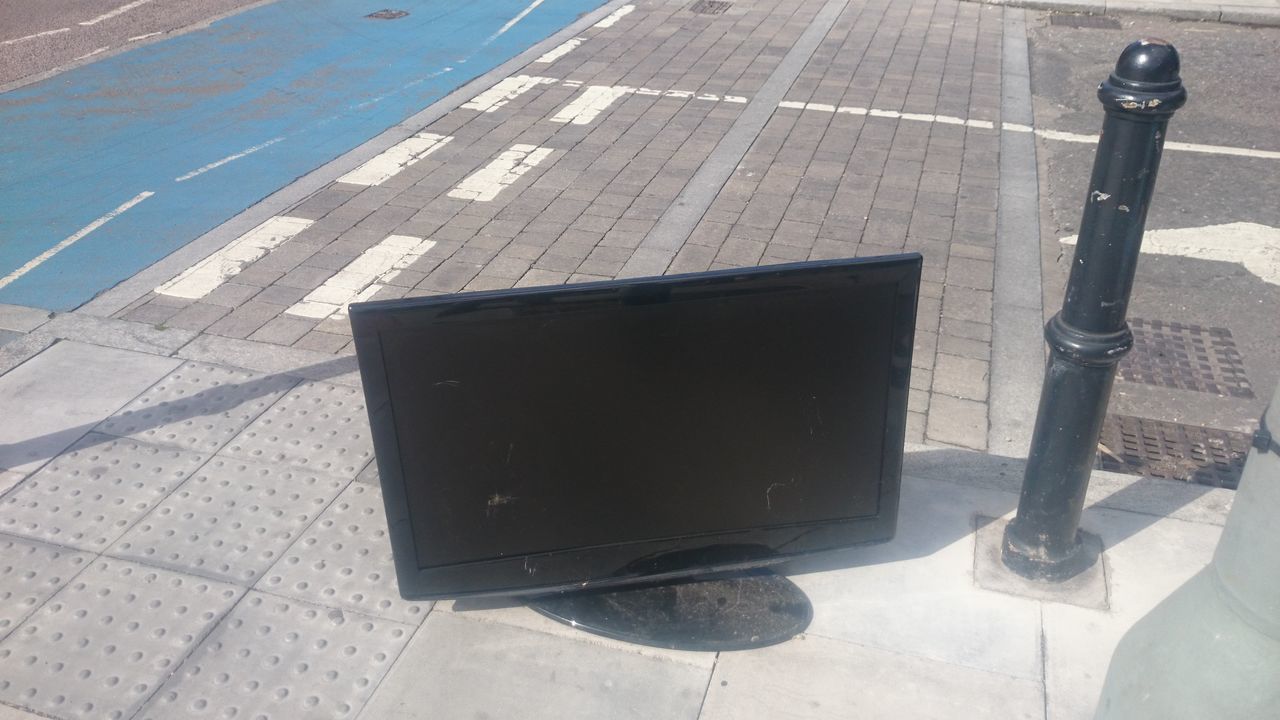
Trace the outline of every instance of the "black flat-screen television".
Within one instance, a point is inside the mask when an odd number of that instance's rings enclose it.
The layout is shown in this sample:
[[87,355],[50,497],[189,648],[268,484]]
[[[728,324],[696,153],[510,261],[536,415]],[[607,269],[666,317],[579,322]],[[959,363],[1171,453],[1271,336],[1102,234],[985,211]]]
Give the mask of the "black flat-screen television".
[[400,593],[409,600],[532,594],[675,579],[703,572],[766,566],[795,556],[890,539],[895,529],[921,257],[910,254],[352,304],[350,315],[371,426]]

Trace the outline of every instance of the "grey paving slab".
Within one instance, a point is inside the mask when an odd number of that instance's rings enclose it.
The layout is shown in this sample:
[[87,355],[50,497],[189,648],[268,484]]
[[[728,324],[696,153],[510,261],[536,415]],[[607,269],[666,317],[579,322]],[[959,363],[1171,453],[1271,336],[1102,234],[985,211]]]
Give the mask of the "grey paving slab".
[[237,435],[226,447],[225,454],[248,459],[276,463],[283,462],[325,473],[353,478],[372,457],[372,447],[362,390],[319,382],[308,382],[296,387]]
[[396,583],[381,494],[378,487],[362,483],[352,483],[268,572],[257,582],[256,589],[393,620],[415,624],[420,623],[431,607],[431,603],[416,603],[400,599]]
[[30,332],[47,322],[52,315],[49,311],[37,308],[16,305],[0,304],[0,330],[12,331],[22,333]]
[[59,314],[41,327],[42,331],[61,338],[121,349],[164,355],[168,355],[191,340],[197,333],[193,331],[109,318],[101,318],[73,313]]
[[6,470],[0,470],[0,496],[23,480],[28,475],[19,472]]
[[[816,615],[807,633],[1027,680],[1039,680],[1042,666],[1039,640],[1040,618],[1037,603],[975,588],[973,573],[973,512],[1001,515],[1015,508],[1016,495],[916,478],[904,479],[897,533],[891,542],[835,554],[830,562],[838,568],[792,575],[792,579],[811,597]],[[793,566],[798,570],[823,564],[820,558]]]
[[116,560],[99,560],[50,599],[47,603],[0,644],[0,667],[6,668],[0,680],[0,701],[59,718],[130,718],[178,666],[213,625],[235,603],[242,591],[232,586]]
[[96,434],[91,434],[27,479],[15,490],[0,499],[0,531],[100,553],[198,469],[208,459],[207,455]]
[[711,679],[700,719],[707,720],[746,720],[790,717],[814,720],[857,718],[879,718],[902,720],[953,718],[988,718],[1004,720],[1038,720],[1045,717],[1042,685],[1036,681],[1019,679],[907,655],[819,637],[805,636],[780,645],[751,652],[722,654]]
[[434,718],[524,718],[530,720],[561,720],[611,718],[660,718],[672,720],[697,718],[710,672],[708,668],[618,651],[562,637],[494,623],[470,620],[448,613],[432,613],[360,717],[366,720],[417,720],[427,712]]
[[12,630],[85,567],[94,558],[90,554],[17,538],[0,536],[0,639],[6,637]]
[[137,716],[140,720],[161,720],[184,717],[251,718],[355,718],[409,640],[414,627],[251,591],[209,636]]
[[289,466],[259,463],[219,456],[213,458],[112,546],[108,554],[243,585],[250,585],[268,569],[351,480],[332,477]]
[[208,335],[202,335],[178,351],[177,355],[184,359],[248,369],[264,373],[283,373],[311,380],[322,380],[351,387],[360,387],[360,382],[354,355],[336,357],[332,354],[245,340]]
[[30,472],[83,436],[92,426],[142,392],[176,367],[180,361],[147,354],[70,342],[59,342],[0,377],[0,397],[5,398],[5,410],[0,419],[0,468]]
[[156,444],[171,445],[204,452],[215,452],[297,383],[297,378],[286,375],[261,375],[241,370],[189,361],[161,380],[97,427],[98,431],[112,435],[125,436]]

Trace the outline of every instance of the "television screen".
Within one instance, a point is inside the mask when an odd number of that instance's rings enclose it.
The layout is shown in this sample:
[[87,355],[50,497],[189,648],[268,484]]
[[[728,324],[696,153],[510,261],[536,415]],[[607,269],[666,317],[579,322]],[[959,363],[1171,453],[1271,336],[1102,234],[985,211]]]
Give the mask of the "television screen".
[[400,591],[413,599],[545,592],[669,578],[716,570],[766,565],[801,554],[890,539],[895,527],[920,260],[919,255],[902,255],[354,304],[350,314],[372,428]]

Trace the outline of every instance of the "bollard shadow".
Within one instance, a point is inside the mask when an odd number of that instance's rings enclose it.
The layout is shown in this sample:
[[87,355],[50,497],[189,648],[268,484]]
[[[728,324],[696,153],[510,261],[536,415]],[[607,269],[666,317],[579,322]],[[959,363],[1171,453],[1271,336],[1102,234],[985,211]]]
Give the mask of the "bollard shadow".
[[[0,443],[0,471],[35,463],[41,466],[26,473],[30,477],[46,463],[79,442],[85,443],[79,447],[89,447],[107,442],[121,435],[92,432],[110,420],[128,429],[126,434],[134,434],[188,420],[217,415],[230,411],[248,401],[278,393],[282,396],[302,382],[319,381],[349,373],[356,369],[354,356],[345,356],[283,372],[261,375],[243,383],[227,383],[209,388],[182,398],[148,405],[143,411],[116,412],[102,420],[56,431],[13,443]],[[89,437],[91,433],[100,439]]]

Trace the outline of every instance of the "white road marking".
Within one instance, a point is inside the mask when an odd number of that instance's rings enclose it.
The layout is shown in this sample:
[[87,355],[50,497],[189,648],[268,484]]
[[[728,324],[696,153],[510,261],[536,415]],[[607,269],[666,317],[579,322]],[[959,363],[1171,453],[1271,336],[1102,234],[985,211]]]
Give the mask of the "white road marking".
[[610,28],[621,19],[635,10],[635,5],[629,4],[621,7],[594,25],[595,28]]
[[578,125],[589,124],[616,100],[636,90],[626,86],[608,86],[592,85],[586,87],[572,100],[551,118],[551,122],[562,123],[570,123]]
[[7,286],[100,227],[154,194],[150,191],[144,191],[106,214],[100,217],[70,236],[66,238],[17,269],[0,279],[0,289]]
[[552,153],[551,148],[542,148],[527,144],[517,144],[502,153],[491,162],[463,180],[447,195],[459,199],[477,201],[491,201],[506,187],[514,183],[526,172],[536,166]]
[[86,59],[92,57],[108,50],[110,46],[104,46],[96,49],[90,52],[80,56],[73,59],[73,62]]
[[462,108],[475,110],[483,112],[493,112],[505,105],[511,100],[541,84],[557,83],[556,79],[536,76],[520,75],[504,79],[471,100],[461,105]]
[[[990,121],[968,119],[956,117],[917,113],[904,113],[896,111],[843,106],[837,107],[827,104],[792,101],[779,102],[779,107],[790,109],[831,112],[958,125],[984,129],[994,129],[995,124]],[[1248,148],[1169,141],[1163,145],[1166,150],[1203,153],[1266,159],[1280,159],[1280,151],[1262,150]],[[1097,144],[1099,135],[1082,134],[1033,127],[1026,125],[1006,122],[1001,124],[1002,131],[1033,133],[1037,136],[1049,140],[1087,144]]]
[[395,145],[339,178],[338,182],[369,186],[378,185],[442,147],[453,139],[451,136],[444,136],[423,131]]
[[174,278],[155,289],[157,294],[190,299],[200,299],[240,272],[247,266],[311,225],[314,221],[302,218],[278,216],[268,220]]
[[175,182],[182,182],[190,179],[228,163],[246,156],[276,143],[284,139],[283,137],[277,137],[263,143],[253,146],[242,151],[208,164],[188,173],[174,179]]
[[162,32],[153,32],[131,37],[127,38],[127,42],[134,42],[138,41],[163,34]]
[[435,241],[400,235],[390,235],[375,246],[368,249],[304,298],[286,310],[286,314],[317,319],[346,316],[348,304],[369,299],[400,271],[409,267],[435,245]]
[[550,63],[566,55],[584,42],[587,38],[579,37],[574,37],[565,42],[553,49],[547,52],[534,61],[534,63]]
[[485,40],[481,45],[487,45],[491,43],[510,29],[546,0],[532,0],[534,1],[518,14],[506,23],[497,31]]
[[[1242,264],[1247,270],[1265,282],[1280,286],[1280,229],[1255,223],[1237,222],[1227,224],[1175,229],[1150,230],[1144,233],[1141,249],[1142,253],[1177,256]],[[1060,237],[1060,243],[1073,246],[1077,244],[1078,236]]]
[[4,41],[0,41],[0,46],[6,46],[23,42],[25,41],[63,33],[70,31],[69,27],[62,28],[40,32],[25,36]]
[[153,0],[135,0],[135,1],[122,6],[96,17],[86,21],[79,22],[79,26],[91,26],[103,21],[113,18],[128,12],[152,1]]

